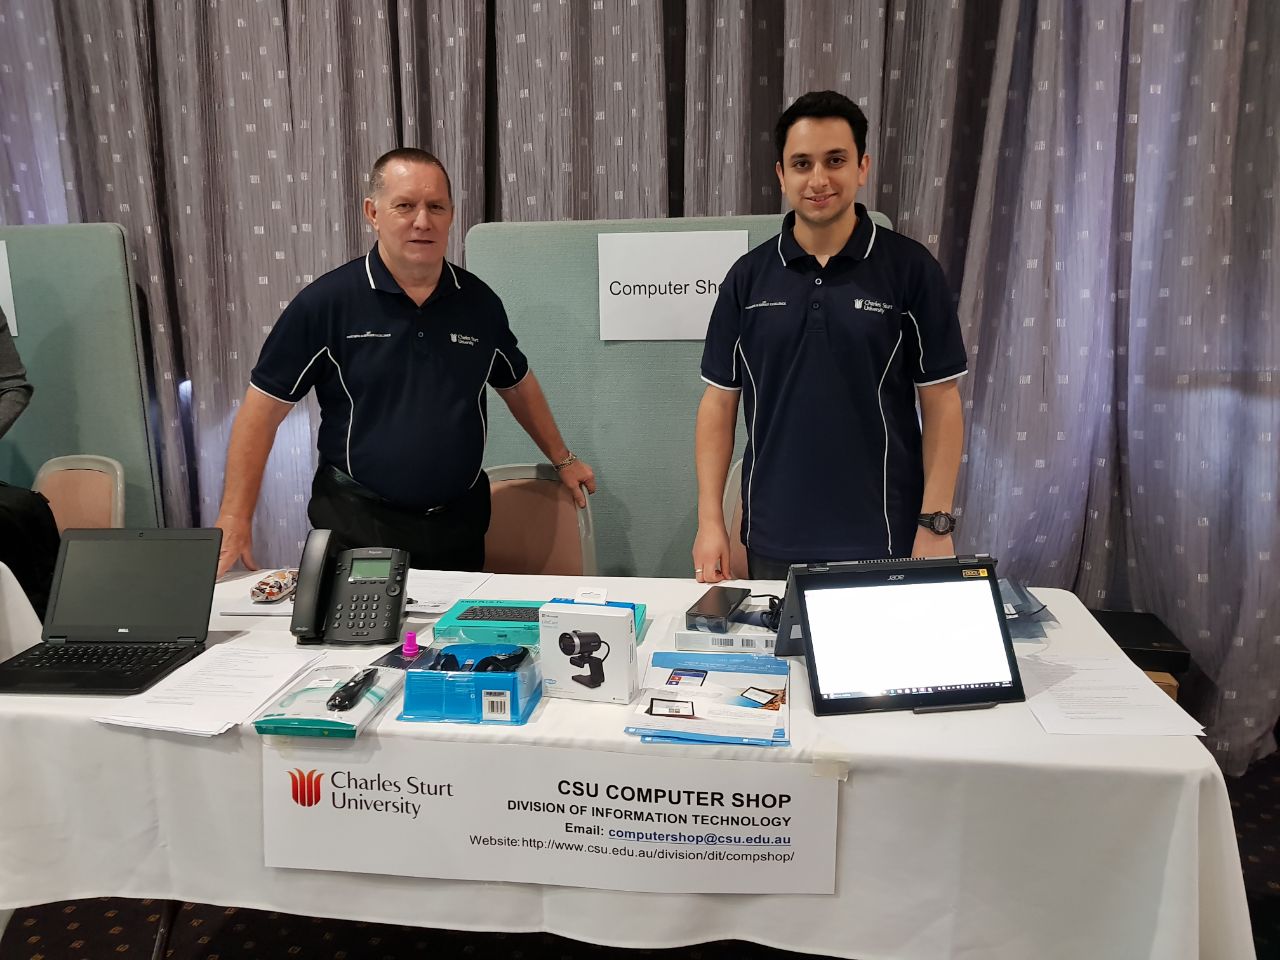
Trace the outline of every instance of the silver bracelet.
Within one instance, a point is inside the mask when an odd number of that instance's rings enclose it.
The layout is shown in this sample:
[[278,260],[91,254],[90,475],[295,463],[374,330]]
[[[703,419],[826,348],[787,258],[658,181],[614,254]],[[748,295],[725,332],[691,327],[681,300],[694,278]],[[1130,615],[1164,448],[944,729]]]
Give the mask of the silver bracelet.
[[574,453],[570,451],[568,457],[559,463],[553,463],[551,464],[554,470],[558,472],[562,469],[574,463],[578,459]]

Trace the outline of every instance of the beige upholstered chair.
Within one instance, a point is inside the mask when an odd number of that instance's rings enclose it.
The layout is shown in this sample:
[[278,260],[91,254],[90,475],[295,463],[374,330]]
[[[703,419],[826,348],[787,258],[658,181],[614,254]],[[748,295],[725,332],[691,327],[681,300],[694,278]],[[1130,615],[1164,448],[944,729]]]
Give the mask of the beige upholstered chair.
[[743,462],[741,458],[732,463],[726,482],[723,501],[723,512],[730,545],[730,568],[736,578],[748,578],[747,552],[742,537],[742,507],[741,484]]
[[550,464],[505,465],[485,468],[490,480],[492,497],[492,516],[485,544],[486,556],[485,571],[496,573],[576,575],[593,576],[597,571],[590,503],[582,510],[578,509],[568,488],[562,485]]
[[105,456],[89,455],[72,455],[52,458],[41,466],[34,480],[33,489],[45,496],[49,501],[59,532],[71,528],[107,528],[123,526],[125,493],[123,468],[119,461]]

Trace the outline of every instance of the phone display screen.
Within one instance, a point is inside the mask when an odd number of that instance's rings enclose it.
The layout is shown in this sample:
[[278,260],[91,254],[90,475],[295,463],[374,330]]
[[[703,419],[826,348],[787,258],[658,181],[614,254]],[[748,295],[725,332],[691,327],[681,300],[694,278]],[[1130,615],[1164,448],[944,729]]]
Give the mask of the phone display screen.
[[671,671],[666,681],[666,685],[675,686],[688,685],[701,686],[706,679],[707,671],[699,669],[686,669],[678,668]]
[[391,559],[371,558],[373,559],[352,559],[349,581],[380,580],[385,580],[390,577],[391,569]]

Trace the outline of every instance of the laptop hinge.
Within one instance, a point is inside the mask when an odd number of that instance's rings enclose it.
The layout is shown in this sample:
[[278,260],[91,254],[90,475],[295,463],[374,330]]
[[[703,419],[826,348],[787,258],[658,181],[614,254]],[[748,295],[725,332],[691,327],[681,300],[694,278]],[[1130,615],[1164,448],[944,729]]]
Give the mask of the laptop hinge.
[[180,643],[195,644],[201,642],[198,637],[190,636],[182,636],[177,638],[176,642]]
[[65,636],[51,636],[46,638],[46,642],[48,643],[57,645],[66,643],[67,639]]

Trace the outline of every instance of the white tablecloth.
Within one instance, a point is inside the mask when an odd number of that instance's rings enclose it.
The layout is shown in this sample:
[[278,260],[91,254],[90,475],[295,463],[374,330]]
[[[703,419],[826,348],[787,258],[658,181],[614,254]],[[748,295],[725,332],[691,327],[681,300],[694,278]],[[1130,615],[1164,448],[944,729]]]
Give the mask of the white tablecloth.
[[[654,948],[727,938],[862,960],[932,958],[1248,958],[1254,955],[1234,829],[1223,778],[1206,749],[1193,737],[1048,736],[1023,703],[974,712],[813,717],[803,665],[793,672],[791,749],[645,745],[621,732],[626,707],[546,700],[526,727],[399,723],[390,711],[370,736],[526,742],[615,752],[833,763],[849,769],[840,794],[837,892],[833,897],[634,894],[536,885],[466,882],[270,869],[263,865],[260,740],[250,726],[210,740],[103,726],[88,718],[115,701],[98,698],[0,697],[0,908],[103,895],[168,898],[306,914],[459,929],[551,932],[608,945]],[[655,626],[643,650],[706,588],[688,581],[494,577],[478,595],[537,600],[598,583],[615,599],[646,601]],[[1039,590],[1063,625],[1050,636],[1053,653],[1120,655],[1076,598],[1063,590]],[[213,630],[239,632],[230,642],[290,642],[285,619],[215,617]],[[248,589],[243,579],[219,585],[215,608]]]

